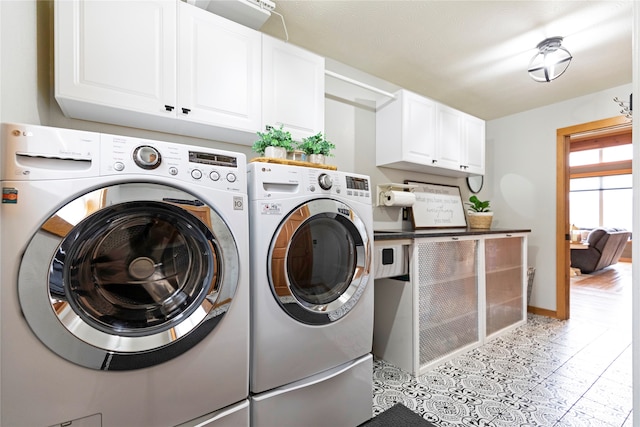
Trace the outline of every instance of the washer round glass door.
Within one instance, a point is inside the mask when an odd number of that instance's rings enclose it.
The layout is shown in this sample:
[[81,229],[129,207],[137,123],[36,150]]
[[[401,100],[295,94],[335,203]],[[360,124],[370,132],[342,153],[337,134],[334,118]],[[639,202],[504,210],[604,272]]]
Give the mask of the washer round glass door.
[[213,330],[229,307],[238,283],[238,254],[232,232],[214,208],[205,205],[189,193],[164,185],[145,183],[127,183],[99,189],[72,200],[46,220],[28,244],[20,267],[18,283],[21,308],[30,327],[42,342],[59,355],[73,362],[93,369],[110,370],[136,369],[154,365],[175,357],[191,348]]
[[370,268],[370,241],[363,221],[347,204],[331,199],[316,199],[303,204],[288,214],[278,228],[272,240],[269,252],[269,276],[273,294],[286,312],[292,317],[300,322],[317,325],[330,323],[340,319],[354,308],[367,286]]

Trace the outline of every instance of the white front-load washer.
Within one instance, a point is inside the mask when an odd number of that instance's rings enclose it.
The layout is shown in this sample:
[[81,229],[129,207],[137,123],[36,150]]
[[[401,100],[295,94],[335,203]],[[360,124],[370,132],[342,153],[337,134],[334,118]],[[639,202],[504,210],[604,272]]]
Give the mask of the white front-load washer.
[[244,154],[152,140],[31,125],[2,124],[2,200],[0,316],[1,351],[0,425],[13,427],[65,425],[100,426],[173,426],[207,418],[210,426],[233,426],[249,424],[248,384],[249,324],[248,218],[246,187],[246,160]]
[[[373,277],[371,273],[373,236],[371,195],[369,177],[325,169],[258,162],[248,164],[251,249],[251,358],[250,385],[253,426],[325,425],[329,418],[334,425],[348,425],[354,421],[364,422],[371,417],[371,357],[373,326]],[[296,418],[294,407],[302,401],[305,409],[303,418]],[[333,407],[330,418],[322,401]],[[339,417],[349,412],[347,419]]]

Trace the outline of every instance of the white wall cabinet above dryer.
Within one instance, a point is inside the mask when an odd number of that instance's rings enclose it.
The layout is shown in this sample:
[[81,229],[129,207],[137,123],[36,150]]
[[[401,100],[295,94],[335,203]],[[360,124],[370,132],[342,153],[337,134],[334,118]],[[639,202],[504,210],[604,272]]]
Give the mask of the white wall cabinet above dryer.
[[262,116],[263,127],[269,125],[278,127],[282,125],[284,129],[290,132],[295,141],[324,131],[324,92],[325,78],[324,74],[325,62],[324,58],[313,53],[275,38],[263,34],[262,39],[263,46],[262,57],[262,81],[263,93]]
[[76,0],[55,2],[55,96],[65,115],[70,117],[251,145],[261,122],[260,106],[261,100],[260,63],[261,47],[260,33],[183,2],[172,0],[109,2]]
[[401,90],[396,93],[396,99],[383,106],[376,113],[376,165],[399,169],[423,172],[440,175],[459,177],[484,174],[485,146],[485,124],[482,120],[427,98],[405,90]]

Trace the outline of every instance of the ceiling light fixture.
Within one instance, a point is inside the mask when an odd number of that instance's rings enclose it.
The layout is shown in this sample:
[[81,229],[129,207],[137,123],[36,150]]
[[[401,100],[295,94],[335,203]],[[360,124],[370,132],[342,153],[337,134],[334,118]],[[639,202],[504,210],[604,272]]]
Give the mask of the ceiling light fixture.
[[555,79],[564,73],[571,62],[572,56],[567,49],[561,46],[563,37],[552,37],[544,40],[537,45],[538,53],[532,59],[529,65],[528,72],[532,79],[539,82],[549,82]]

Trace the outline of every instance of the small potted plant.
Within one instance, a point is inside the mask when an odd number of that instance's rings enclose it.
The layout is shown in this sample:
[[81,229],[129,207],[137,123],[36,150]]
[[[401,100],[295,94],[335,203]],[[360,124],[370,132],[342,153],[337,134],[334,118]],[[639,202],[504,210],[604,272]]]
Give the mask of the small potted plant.
[[335,145],[329,141],[320,132],[317,134],[303,139],[302,142],[298,145],[298,149],[306,153],[307,157],[310,162],[323,164],[325,161],[325,157],[332,155],[330,150],[335,149]]
[[258,132],[256,134],[261,138],[252,145],[252,150],[261,156],[273,158],[280,158],[285,159],[288,151],[292,151],[295,147],[290,132],[283,130],[282,124],[279,129],[272,126],[266,126],[266,132]]
[[472,195],[466,203],[469,207],[467,214],[470,228],[490,229],[493,215],[490,209],[490,201],[481,201],[476,195]]

